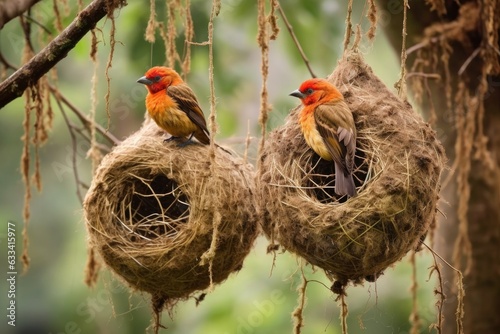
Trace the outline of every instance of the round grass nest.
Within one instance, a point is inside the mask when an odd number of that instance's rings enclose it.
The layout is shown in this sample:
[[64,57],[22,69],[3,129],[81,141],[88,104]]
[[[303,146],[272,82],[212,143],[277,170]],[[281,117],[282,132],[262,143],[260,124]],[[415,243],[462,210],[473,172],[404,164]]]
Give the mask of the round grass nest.
[[153,121],[146,121],[142,128],[113,149],[104,159],[97,170],[84,202],[85,217],[90,238],[89,246],[96,251],[108,266],[134,289],[151,293],[155,311],[159,311],[165,305],[172,305],[178,300],[191,297],[193,293],[225,280],[229,274],[240,269],[259,232],[255,196],[255,183],[253,167],[218,147],[212,152],[210,147],[194,143],[181,147],[174,141],[164,142],[165,134]]
[[358,195],[352,198],[338,198],[334,191],[334,163],[322,159],[306,144],[298,123],[299,106],[291,112],[283,126],[271,132],[260,157],[260,165],[258,173],[258,185],[263,213],[263,229],[273,244],[277,242],[286,249],[303,257],[311,264],[324,269],[328,277],[336,281],[332,288],[337,291],[349,281],[360,283],[365,279],[373,282],[389,266],[399,260],[410,250],[419,248],[436,216],[440,175],[446,160],[444,150],[430,126],[414,111],[409,103],[398,98],[379,80],[357,52],[352,52],[343,58],[328,79],[341,91],[354,116],[358,135],[354,177]]

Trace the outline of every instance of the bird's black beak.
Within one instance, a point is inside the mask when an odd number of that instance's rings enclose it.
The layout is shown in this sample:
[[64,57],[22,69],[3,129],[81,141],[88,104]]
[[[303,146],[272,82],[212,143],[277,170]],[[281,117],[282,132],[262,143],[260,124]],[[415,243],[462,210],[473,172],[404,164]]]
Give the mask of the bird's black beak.
[[145,77],[147,76],[144,76],[140,78],[137,81],[137,83],[140,83],[146,85],[150,85],[154,82],[153,81],[147,78]]
[[305,97],[305,94],[304,94],[298,90],[296,90],[292,92],[288,95],[296,97],[301,99]]

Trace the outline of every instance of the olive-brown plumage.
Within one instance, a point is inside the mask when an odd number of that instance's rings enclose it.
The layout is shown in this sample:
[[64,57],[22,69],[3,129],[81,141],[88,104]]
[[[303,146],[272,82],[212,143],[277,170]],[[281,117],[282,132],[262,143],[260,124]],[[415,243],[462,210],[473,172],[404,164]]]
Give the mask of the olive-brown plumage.
[[193,91],[182,79],[176,71],[167,67],[157,66],[148,70],[144,76],[137,80],[138,83],[145,84],[148,91],[146,98],[146,107],[149,114],[156,123],[160,127],[176,138],[187,138],[186,143],[190,141],[193,136],[204,145],[210,144],[209,134],[204,116]]
[[294,91],[290,95],[300,98],[304,106],[299,114],[299,123],[307,144],[323,159],[334,162],[335,170],[335,193],[340,196],[347,195],[353,198],[357,193],[352,174],[354,170],[354,159],[356,148],[356,129],[352,114],[342,95],[334,85],[323,79],[311,79],[304,82],[298,90]]

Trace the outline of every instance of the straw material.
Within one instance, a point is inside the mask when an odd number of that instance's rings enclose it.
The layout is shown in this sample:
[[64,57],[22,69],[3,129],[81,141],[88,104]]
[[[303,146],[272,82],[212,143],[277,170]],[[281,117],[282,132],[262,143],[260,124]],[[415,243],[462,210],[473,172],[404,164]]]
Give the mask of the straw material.
[[446,159],[443,148],[436,138],[435,132],[412,109],[410,104],[398,98],[379,80],[357,52],[353,51],[340,60],[338,66],[328,79],[339,88],[353,113],[358,133],[356,159],[355,182],[359,195],[349,199],[336,197],[334,190],[334,170],[333,163],[321,159],[306,145],[297,120],[300,107],[293,110],[286,120],[286,124],[271,133],[262,152],[258,174],[258,185],[263,213],[262,219],[265,233],[273,243],[278,241],[285,249],[303,257],[310,263],[323,269],[331,279],[345,285],[349,280],[358,283],[365,279],[373,281],[389,266],[399,260],[410,250],[418,248],[435,218],[439,189],[439,178]]
[[129,284],[132,289],[151,293],[155,312],[164,305],[171,306],[181,299],[191,297],[193,293],[225,280],[231,272],[238,271],[250,250],[259,231],[257,223],[254,174],[252,166],[216,147],[212,166],[209,159],[210,147],[194,143],[180,148],[175,141],[164,142],[164,133],[153,121],[146,121],[143,127],[116,147],[102,160],[84,202],[85,217],[90,238],[88,246],[95,250],[109,267]]

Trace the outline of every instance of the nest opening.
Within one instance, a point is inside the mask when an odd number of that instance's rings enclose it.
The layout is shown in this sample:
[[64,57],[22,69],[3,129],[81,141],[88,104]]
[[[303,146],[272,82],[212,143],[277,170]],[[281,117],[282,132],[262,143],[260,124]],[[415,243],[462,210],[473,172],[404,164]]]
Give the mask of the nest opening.
[[116,219],[130,231],[129,238],[130,242],[135,242],[141,239],[151,240],[162,236],[169,237],[173,237],[178,233],[178,229],[188,221],[190,210],[189,199],[182,191],[175,180],[170,179],[162,174],[154,175],[150,178],[143,178],[135,176],[123,181],[127,188],[130,187],[131,191],[125,195],[123,201],[119,202],[116,209],[117,215]]
[[[313,151],[309,158],[309,159],[305,164],[305,168],[304,172],[305,176],[304,182],[300,186],[306,190],[307,195],[323,204],[334,202],[343,203],[347,200],[347,196],[340,196],[335,193],[335,172],[334,163],[323,159]],[[367,182],[369,181],[369,168],[370,164],[365,155],[364,150],[360,147],[358,143],[355,155],[354,164],[355,168],[353,172],[353,177],[355,185],[358,190]]]

